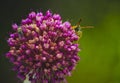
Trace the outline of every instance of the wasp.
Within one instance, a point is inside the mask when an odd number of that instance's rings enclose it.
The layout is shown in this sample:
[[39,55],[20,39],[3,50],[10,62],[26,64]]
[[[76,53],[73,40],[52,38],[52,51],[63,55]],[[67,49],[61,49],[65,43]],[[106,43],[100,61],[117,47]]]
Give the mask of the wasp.
[[80,24],[82,20],[81,18],[76,25],[72,26],[72,29],[75,30],[76,33],[79,37],[80,39],[82,37],[82,33],[81,29],[84,28],[95,28],[92,26],[80,26]]

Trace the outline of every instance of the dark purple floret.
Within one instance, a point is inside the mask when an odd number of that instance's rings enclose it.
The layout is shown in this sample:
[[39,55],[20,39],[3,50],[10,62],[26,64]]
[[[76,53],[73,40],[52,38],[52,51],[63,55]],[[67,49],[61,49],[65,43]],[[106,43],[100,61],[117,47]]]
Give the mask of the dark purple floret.
[[68,21],[63,23],[59,14],[53,14],[48,10],[45,15],[41,12],[35,13],[37,12],[31,12],[26,19],[23,19],[19,27],[17,24],[13,24],[12,27],[14,31],[11,35],[10,33],[10,38],[7,40],[8,44],[10,47],[10,49],[8,53],[6,53],[6,57],[10,59],[10,62],[14,64],[14,66],[13,70],[17,71],[18,72],[18,76],[17,77],[23,80],[25,80],[27,76],[31,82],[32,83],[62,83],[60,82],[66,83],[66,76],[71,76],[72,69],[73,70],[74,70],[76,65],[80,58],[79,59],[78,53],[80,49],[78,48],[78,44],[77,44],[74,42],[78,40],[78,37],[74,30],[70,27],[72,27],[70,23]]

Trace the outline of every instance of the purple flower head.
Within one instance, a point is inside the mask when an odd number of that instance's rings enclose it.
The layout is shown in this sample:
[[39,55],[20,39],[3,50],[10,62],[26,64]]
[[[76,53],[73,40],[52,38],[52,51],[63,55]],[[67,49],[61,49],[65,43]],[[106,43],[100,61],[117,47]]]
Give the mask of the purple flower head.
[[18,76],[17,77],[23,80],[26,79],[26,75],[32,83],[38,83],[36,82],[45,83],[59,83],[63,82],[66,83],[66,81],[65,77],[71,75],[71,72],[75,67],[79,59],[78,54],[79,51],[78,44],[75,44],[75,42],[73,42],[78,40],[78,37],[75,32],[71,27],[71,23],[67,22],[62,23],[62,20],[60,15],[58,14],[53,14],[48,10],[45,15],[41,12],[35,13],[36,12],[31,12],[26,19],[22,20],[22,21],[19,27],[16,23],[12,26],[14,31],[11,35],[10,33],[10,37],[7,41],[10,48],[9,52],[6,55],[6,57],[10,59],[10,61],[14,64],[14,68],[13,69],[18,72]]

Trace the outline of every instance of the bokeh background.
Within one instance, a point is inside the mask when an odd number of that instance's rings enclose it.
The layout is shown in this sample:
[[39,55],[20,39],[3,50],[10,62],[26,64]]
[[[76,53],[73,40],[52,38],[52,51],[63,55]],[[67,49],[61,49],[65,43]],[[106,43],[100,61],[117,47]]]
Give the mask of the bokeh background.
[[16,72],[12,71],[12,65],[9,61],[9,60],[5,58],[5,54],[9,49],[6,40],[10,31],[12,31],[11,25],[16,22],[16,23],[20,24],[22,18],[25,18],[30,11],[42,11],[44,12],[49,9],[54,13],[58,13],[62,16],[63,20],[64,21],[68,20],[69,21],[73,24],[77,23],[80,18],[82,18],[81,26],[87,25],[91,25],[95,27],[94,29],[83,29],[83,36],[80,41],[80,45],[81,51],[79,55],[81,59],[78,64],[75,71],[73,71],[72,76],[67,78],[68,82],[69,83],[120,83],[120,31],[120,0],[1,0],[0,3],[0,83],[20,83],[16,76]]

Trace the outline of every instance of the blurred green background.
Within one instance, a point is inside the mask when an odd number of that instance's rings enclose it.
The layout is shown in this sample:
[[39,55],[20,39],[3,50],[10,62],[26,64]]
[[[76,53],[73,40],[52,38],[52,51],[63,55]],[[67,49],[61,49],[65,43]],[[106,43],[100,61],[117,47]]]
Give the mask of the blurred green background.
[[4,55],[9,49],[7,45],[6,40],[10,31],[12,31],[11,25],[16,22],[20,24],[22,18],[25,18],[30,11],[42,11],[44,12],[49,9],[54,13],[58,13],[62,16],[63,20],[64,21],[69,20],[73,25],[78,22],[79,18],[82,18],[82,22],[81,25],[91,25],[95,27],[94,29],[84,29],[83,32],[83,36],[80,41],[80,45],[81,51],[79,55],[81,59],[78,64],[75,71],[73,71],[72,76],[67,78],[68,82],[69,83],[120,83],[120,31],[120,0],[34,0],[1,0],[0,5],[0,49],[1,47],[0,54],[0,83],[20,83],[16,76],[16,72],[12,71],[12,64],[8,61],[10,60],[6,59]]

